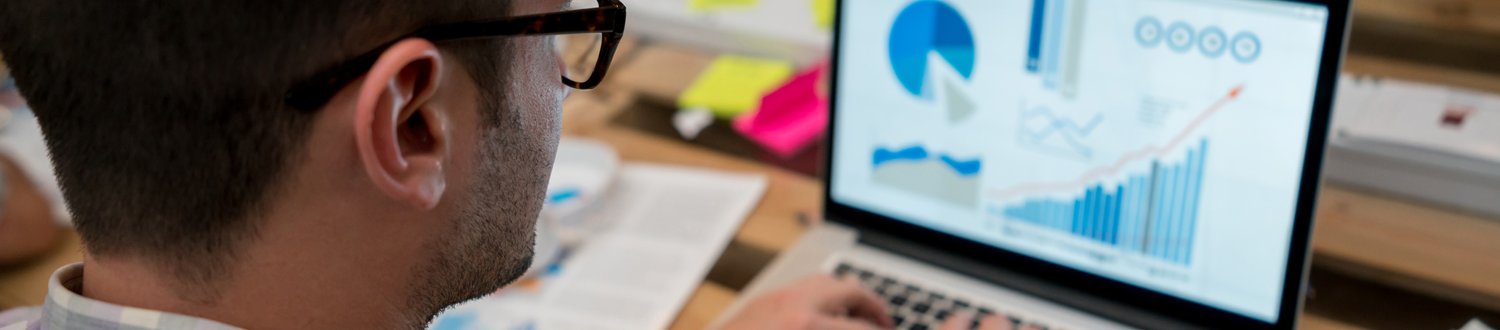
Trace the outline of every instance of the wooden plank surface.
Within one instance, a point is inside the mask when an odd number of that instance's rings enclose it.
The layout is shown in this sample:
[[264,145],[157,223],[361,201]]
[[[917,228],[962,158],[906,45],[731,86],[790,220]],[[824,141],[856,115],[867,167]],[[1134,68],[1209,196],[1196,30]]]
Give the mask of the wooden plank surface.
[[1490,0],[1356,0],[1354,8],[1356,15],[1360,18],[1382,19],[1426,26],[1436,29],[1500,36],[1500,1]]
[[737,296],[736,292],[723,286],[712,283],[703,283],[693,294],[671,326],[671,330],[691,330],[706,329],[725,311],[729,308]]
[[1500,93],[1500,75],[1465,70],[1430,64],[1422,64],[1387,58],[1358,54],[1350,54],[1346,56],[1345,71],[1350,73],[1371,75],[1438,84],[1485,91],[1493,93]]
[[1400,200],[1331,187],[1323,192],[1315,233],[1314,244],[1318,265],[1374,280],[1385,284],[1426,293],[1489,309],[1500,310],[1500,256],[1500,220],[1477,217]]

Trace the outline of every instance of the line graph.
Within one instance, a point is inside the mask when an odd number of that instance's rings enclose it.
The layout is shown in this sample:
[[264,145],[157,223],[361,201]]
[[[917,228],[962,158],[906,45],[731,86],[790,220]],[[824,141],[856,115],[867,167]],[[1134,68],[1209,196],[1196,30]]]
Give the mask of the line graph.
[[1029,108],[1023,103],[1020,115],[1018,134],[1018,144],[1041,152],[1074,158],[1088,159],[1092,158],[1093,149],[1081,141],[1090,136],[1104,121],[1104,114],[1096,114],[1089,120],[1083,124],[1055,113],[1048,107],[1040,106]]
[[1162,158],[1179,149],[1187,142],[1194,132],[1224,107],[1238,98],[1243,93],[1244,85],[1233,88],[1224,96],[1194,118],[1176,135],[1165,144],[1148,146],[1125,154],[1112,164],[1087,171],[1082,175],[1071,181],[1057,182],[1027,183],[1009,188],[991,191],[988,196],[997,200],[1008,200],[1040,194],[1072,192],[1084,189],[1107,178],[1118,176],[1130,164]]

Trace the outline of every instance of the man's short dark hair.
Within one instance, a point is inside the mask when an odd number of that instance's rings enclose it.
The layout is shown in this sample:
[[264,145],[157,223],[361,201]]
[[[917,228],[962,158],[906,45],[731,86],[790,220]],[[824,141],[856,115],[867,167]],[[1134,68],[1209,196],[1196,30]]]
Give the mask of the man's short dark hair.
[[[202,299],[212,299],[214,280],[226,275],[243,242],[255,236],[256,224],[250,219],[267,210],[267,201],[288,177],[290,166],[300,159],[314,113],[290,109],[282,98],[292,84],[336,63],[369,50],[427,24],[505,16],[509,11],[509,1],[479,0],[421,1],[389,0],[118,0],[104,1],[0,0],[0,47],[31,107],[36,110],[75,224],[88,251],[95,256],[133,258],[152,262],[186,282],[179,290]],[[481,86],[495,83],[503,65],[495,64],[499,54],[482,54],[496,49],[503,41],[443,48],[459,55],[457,61],[470,63],[470,73]]]

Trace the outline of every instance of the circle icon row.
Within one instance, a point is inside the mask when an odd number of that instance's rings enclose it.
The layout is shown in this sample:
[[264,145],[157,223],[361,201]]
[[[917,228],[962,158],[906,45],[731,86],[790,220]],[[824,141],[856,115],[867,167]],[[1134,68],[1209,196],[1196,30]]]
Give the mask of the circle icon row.
[[1195,48],[1206,57],[1218,58],[1229,52],[1239,62],[1248,64],[1257,60],[1261,53],[1261,41],[1255,34],[1248,32],[1240,32],[1231,38],[1221,29],[1215,26],[1210,26],[1199,31],[1184,22],[1175,22],[1165,27],[1157,18],[1147,16],[1138,22],[1135,29],[1135,39],[1142,47],[1151,48],[1166,43],[1168,48],[1177,53],[1187,53]]

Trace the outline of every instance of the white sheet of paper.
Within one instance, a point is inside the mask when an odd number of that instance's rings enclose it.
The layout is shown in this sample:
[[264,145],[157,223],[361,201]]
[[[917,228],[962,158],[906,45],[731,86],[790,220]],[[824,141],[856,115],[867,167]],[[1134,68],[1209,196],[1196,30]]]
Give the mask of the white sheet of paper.
[[1474,319],[1469,322],[1462,328],[1459,330],[1493,330],[1492,328],[1486,325],[1478,319]]
[[615,188],[604,197],[592,216],[606,217],[612,224],[572,253],[553,277],[544,279],[539,289],[519,292],[505,291],[494,296],[461,305],[438,318],[432,329],[497,329],[508,330],[541,329],[661,329],[667,327],[710,269],[743,221],[758,203],[769,182],[762,176],[658,165],[627,164],[622,167]]

